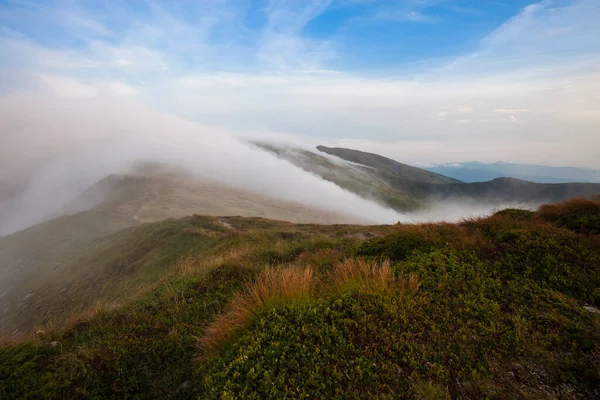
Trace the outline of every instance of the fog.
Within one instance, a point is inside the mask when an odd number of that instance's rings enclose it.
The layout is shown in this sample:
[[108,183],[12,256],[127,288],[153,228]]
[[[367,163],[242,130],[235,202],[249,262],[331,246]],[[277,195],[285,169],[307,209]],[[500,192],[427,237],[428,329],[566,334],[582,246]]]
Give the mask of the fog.
[[[133,102],[118,102],[111,98],[71,101],[49,97],[20,95],[3,97],[0,101],[0,129],[3,144],[0,153],[2,173],[0,177],[4,195],[0,217],[0,234],[8,234],[57,216],[62,207],[87,188],[108,175],[127,172],[133,163],[139,161],[152,161],[183,167],[186,171],[231,187],[252,191],[271,197],[345,215],[354,221],[359,220],[369,223],[389,223],[437,220],[455,220],[463,217],[489,213],[493,207],[454,204],[435,207],[430,211],[412,215],[402,214],[374,202],[366,200],[247,143],[224,131],[154,111]],[[10,197],[12,187],[18,195]]]
[[4,234],[13,232],[55,216],[58,210],[84,190],[109,174],[126,172],[133,162],[143,160],[181,166],[187,171],[229,186],[257,192],[265,195],[359,218],[367,222],[388,223],[408,219],[391,210],[360,198],[269,154],[239,140],[225,132],[152,111],[133,103],[117,103],[98,99],[73,102],[48,98],[18,97],[2,98],[1,130],[3,143],[1,154],[4,185],[22,185],[23,180],[27,181],[26,189],[19,195],[4,202],[5,210],[0,232]]

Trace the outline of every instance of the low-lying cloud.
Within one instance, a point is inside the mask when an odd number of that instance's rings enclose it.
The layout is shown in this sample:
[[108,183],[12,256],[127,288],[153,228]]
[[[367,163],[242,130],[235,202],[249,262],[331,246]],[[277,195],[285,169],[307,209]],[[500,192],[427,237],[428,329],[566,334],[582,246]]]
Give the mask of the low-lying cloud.
[[177,117],[156,112],[134,102],[117,102],[109,98],[81,99],[76,102],[47,97],[7,96],[0,100],[2,106],[1,127],[3,145],[0,153],[3,188],[14,188],[14,193],[4,193],[0,226],[0,234],[8,234],[56,216],[61,208],[86,189],[108,175],[126,173],[136,161],[151,161],[179,166],[192,173],[227,186],[252,191],[274,198],[348,216],[350,221],[360,220],[369,223],[388,223],[439,220],[456,220],[464,217],[488,213],[493,207],[454,204],[418,214],[402,214],[374,202],[362,198],[251,145],[222,130],[204,126]]
[[0,226],[0,232],[6,234],[55,216],[58,210],[84,190],[109,174],[125,173],[136,161],[151,161],[180,166],[192,173],[228,186],[252,191],[272,197],[354,217],[373,223],[388,223],[408,219],[394,211],[359,197],[268,153],[255,148],[225,132],[156,112],[134,103],[112,103],[107,99],[81,100],[77,102],[62,101],[54,98],[17,98],[2,98],[3,112],[1,130],[3,134],[2,160],[3,184],[24,188],[19,195],[5,202],[8,209]]

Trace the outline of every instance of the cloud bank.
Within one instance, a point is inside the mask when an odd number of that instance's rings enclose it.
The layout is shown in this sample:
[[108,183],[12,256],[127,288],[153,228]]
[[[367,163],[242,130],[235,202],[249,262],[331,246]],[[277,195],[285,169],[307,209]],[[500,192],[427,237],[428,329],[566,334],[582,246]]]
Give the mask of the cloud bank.
[[[135,162],[147,160],[182,167],[188,172],[223,185],[248,190],[271,197],[302,204],[374,223],[392,223],[409,218],[387,208],[361,198],[270,154],[243,142],[227,133],[128,103],[110,103],[95,99],[75,102],[36,98],[20,98],[28,105],[28,113],[18,113],[22,108],[14,106],[14,98],[3,110],[7,113],[2,115],[0,129],[10,133],[10,147],[4,147],[1,167],[6,179],[16,177],[27,180],[26,188],[16,199],[0,229],[3,234],[35,224],[55,215],[58,210],[80,193],[109,174],[125,173]],[[18,155],[10,159],[10,153]]]
[[[600,3],[594,0],[545,1],[527,6],[488,33],[470,39],[475,44],[459,54],[438,58],[425,52],[420,63],[408,65],[387,63],[379,68],[355,70],[341,44],[360,35],[361,21],[368,20],[383,24],[418,26],[440,26],[452,15],[440,13],[442,6],[468,16],[455,2],[419,1],[369,3],[314,0],[304,1],[249,3],[241,1],[211,1],[176,5],[149,1],[142,5],[126,2],[106,2],[93,7],[84,2],[30,2],[10,1],[0,8],[1,93],[7,94],[27,91],[71,99],[106,97],[129,98],[157,110],[243,135],[262,133],[290,135],[328,144],[352,144],[362,149],[380,152],[405,162],[440,163],[470,159],[600,167],[597,134],[600,123],[600,29]],[[351,15],[325,33],[313,34],[314,25],[339,9]],[[372,43],[385,52],[385,43]],[[360,15],[351,14],[360,6]]]
[[[600,3],[594,0],[556,0],[530,4],[487,32],[479,32],[454,54],[437,54],[435,42],[416,62],[388,61],[371,68],[358,68],[347,43],[358,42],[366,26],[407,27],[411,29],[438,29],[457,15],[475,15],[482,10],[461,8],[459,2],[424,1],[380,2],[332,1],[322,0],[254,3],[242,1],[166,2],[46,2],[11,0],[0,5],[0,87],[2,191],[19,190],[20,178],[44,165],[44,174],[35,176],[45,182],[66,182],[62,189],[37,182],[31,198],[52,191],[66,195],[138,158],[176,159],[232,185],[252,188],[283,198],[370,216],[376,222],[391,222],[405,217],[362,200],[270,156],[250,150],[235,137],[285,137],[308,144],[343,146],[379,153],[407,163],[443,163],[473,158],[484,162],[505,161],[600,168],[598,138],[600,114]],[[405,37],[371,42],[372,53],[356,50],[359,58],[375,58],[394,51],[392,43]],[[50,212],[41,210],[35,221]]]

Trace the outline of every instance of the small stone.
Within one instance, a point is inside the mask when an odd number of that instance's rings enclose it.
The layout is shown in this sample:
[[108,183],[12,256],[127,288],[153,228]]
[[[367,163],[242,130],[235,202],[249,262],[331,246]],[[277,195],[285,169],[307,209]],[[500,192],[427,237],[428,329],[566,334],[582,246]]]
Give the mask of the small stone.
[[600,309],[597,308],[592,306],[583,306],[584,309],[589,312],[594,313],[600,314]]

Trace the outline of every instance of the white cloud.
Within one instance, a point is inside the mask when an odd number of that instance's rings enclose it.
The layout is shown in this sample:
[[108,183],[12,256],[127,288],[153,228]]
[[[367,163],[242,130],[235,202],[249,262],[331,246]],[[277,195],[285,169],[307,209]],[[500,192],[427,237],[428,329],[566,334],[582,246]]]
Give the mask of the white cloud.
[[455,110],[457,114],[458,113],[469,113],[473,112],[473,108],[469,107],[460,107]]
[[492,110],[496,113],[505,114],[513,114],[530,112],[532,110],[524,109],[505,109],[499,108],[501,109],[496,109]]
[[437,116],[443,119],[443,118],[454,115],[461,114],[466,114],[474,112],[473,108],[469,107],[466,107],[462,106],[464,107],[460,107],[453,109],[448,109],[441,111],[437,112]]
[[387,208],[361,198],[268,153],[249,146],[226,132],[153,111],[132,103],[103,98],[58,100],[53,97],[22,95],[0,98],[0,127],[4,145],[0,150],[0,171],[20,170],[25,172],[29,186],[8,216],[8,221],[0,221],[0,234],[5,234],[51,217],[65,204],[86,188],[111,173],[123,173],[133,163],[140,160],[150,160],[183,167],[187,172],[216,181],[221,185],[235,187],[291,202],[358,218],[365,221],[384,223],[393,223],[399,220],[409,221],[407,217]]
[[81,83],[75,80],[59,76],[41,75],[40,78],[43,83],[50,92],[55,95],[60,97],[79,98],[83,98],[94,97],[98,95],[96,88],[92,85]]
[[378,16],[381,19],[391,19],[399,21],[405,21],[425,23],[435,23],[439,22],[440,18],[435,15],[429,15],[422,12],[411,10],[413,11],[408,11],[404,10],[394,11],[386,10],[381,12]]
[[111,82],[107,84],[107,93],[111,95],[124,96],[130,96],[135,95],[139,93],[138,89],[130,85],[120,82]]
[[[245,135],[249,132],[278,132],[305,137],[312,136],[315,141],[368,138],[376,142],[400,141],[424,162],[440,162],[448,157],[472,159],[487,157],[489,147],[495,159],[508,159],[515,154],[504,142],[520,147],[532,163],[552,159],[536,150],[542,148],[557,157],[553,162],[600,167],[596,142],[600,116],[600,27],[597,23],[600,12],[600,3],[593,0],[579,0],[555,8],[550,2],[527,8],[484,39],[478,49],[436,69],[422,69],[415,78],[397,73],[392,77],[347,72],[340,63],[330,63],[338,54],[334,37],[319,40],[302,35],[303,29],[330,5],[327,1],[270,3],[265,12],[266,24],[260,32],[249,31],[242,22],[243,18],[225,2],[210,3],[205,10],[189,19],[177,17],[158,2],[144,17],[133,18],[119,9],[121,3],[108,3],[120,12],[106,11],[95,20],[80,12],[82,22],[73,27],[80,37],[93,37],[77,48],[65,49],[49,48],[17,35],[0,39],[0,52],[7,57],[0,67],[2,92],[42,89],[67,97],[134,95],[137,100],[158,109]],[[548,143],[572,148],[576,157],[544,147]],[[468,141],[469,155],[453,147]],[[210,40],[214,36],[226,38],[216,42]],[[111,14],[118,23],[108,24]],[[519,123],[507,125],[514,117]]]

